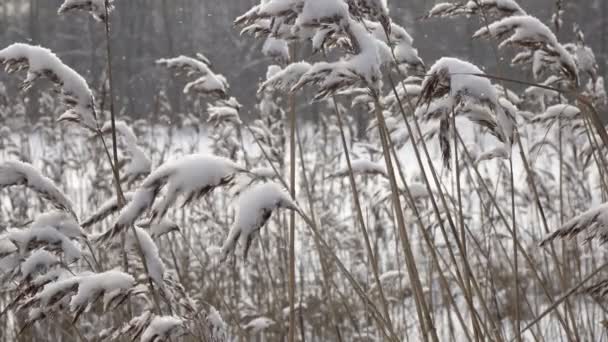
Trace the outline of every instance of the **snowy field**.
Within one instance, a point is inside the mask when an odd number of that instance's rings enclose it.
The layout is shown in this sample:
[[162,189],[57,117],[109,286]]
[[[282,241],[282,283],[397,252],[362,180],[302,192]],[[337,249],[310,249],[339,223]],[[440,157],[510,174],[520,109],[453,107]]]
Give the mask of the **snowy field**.
[[[156,110],[135,121],[114,105],[111,61],[103,72],[107,79],[97,88],[49,49],[21,42],[0,48],[0,61],[10,78],[0,91],[0,341],[399,341],[605,341],[606,336],[606,255],[602,243],[608,241],[608,135],[602,122],[608,100],[598,64],[581,31],[576,28],[571,41],[561,41],[560,9],[550,22],[543,22],[513,0],[486,0],[437,4],[420,20],[447,20],[465,16],[478,26],[472,37],[492,46],[503,72],[492,74],[462,58],[446,57],[426,62],[411,37],[383,0],[264,0],[233,20],[245,39],[255,39],[270,63],[265,79],[251,86],[257,89],[256,107],[246,109],[231,92],[230,81],[205,55],[158,56],[154,68],[170,72],[193,112],[175,113],[165,91],[155,96]],[[57,14],[88,16],[110,36],[114,2],[99,0],[65,0]],[[314,102],[317,120],[305,120],[299,112]],[[526,80],[512,79],[508,70],[518,68],[530,74]],[[365,120],[356,120],[354,111],[365,112]]]

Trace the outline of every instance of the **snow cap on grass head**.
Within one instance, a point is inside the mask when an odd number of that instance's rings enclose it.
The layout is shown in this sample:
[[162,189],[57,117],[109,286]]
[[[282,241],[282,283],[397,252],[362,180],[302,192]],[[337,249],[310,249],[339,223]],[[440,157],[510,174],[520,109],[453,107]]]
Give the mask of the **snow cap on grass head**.
[[[62,4],[58,10],[58,14],[63,14],[75,10],[80,10],[88,12],[92,15],[94,19],[102,22],[106,22],[106,11],[109,15],[114,9],[114,0],[64,0],[63,4]],[[106,1],[108,6],[106,10],[106,8]]]
[[521,47],[532,57],[527,59],[533,63],[534,77],[538,78],[543,70],[557,70],[563,78],[571,82],[571,85],[577,86],[579,81],[578,69],[572,56],[557,39],[555,35],[548,27],[535,17],[527,15],[523,15],[504,18],[478,30],[473,36],[473,38],[496,38],[500,40],[505,39],[500,43],[499,49],[509,45]]
[[182,319],[176,316],[155,316],[151,321],[148,326],[143,332],[141,336],[141,341],[144,342],[165,341],[172,337],[176,337],[183,333],[182,329],[184,323]]
[[[304,62],[297,62],[285,67],[283,71],[269,77],[260,88],[260,92],[272,87],[294,92],[307,85],[316,84],[320,89],[315,96],[315,100],[322,100],[334,94],[358,87],[365,87],[378,94],[382,86],[382,78],[381,67],[394,61],[393,52],[388,44],[394,46],[394,54],[400,67],[410,65],[423,70],[423,64],[412,44],[411,36],[402,28],[391,23],[388,14],[388,7],[385,0],[270,0],[255,6],[235,21],[236,25],[250,25],[242,31],[273,37],[279,37],[288,41],[304,40],[312,42],[313,52],[324,51],[336,48],[346,52],[345,56],[338,61],[328,62],[319,62],[312,65]],[[291,27],[291,36],[285,34],[285,27]]]
[[[150,159],[141,147],[138,146],[135,134],[132,129],[125,121],[117,120],[115,123],[115,127],[125,143],[127,156],[126,163],[122,168],[121,173],[127,182],[132,182],[138,178],[147,176],[151,172],[152,163]],[[112,125],[111,121],[106,121],[101,129],[102,133],[112,133]]]
[[430,104],[430,100],[448,95],[455,99],[461,99],[469,97],[479,102],[498,105],[498,96],[496,90],[488,78],[483,77],[483,71],[476,66],[468,62],[456,58],[444,57],[436,61],[428,71],[428,75],[424,80],[422,84],[422,103]]
[[292,92],[306,85],[314,84],[318,85],[319,90],[315,96],[317,100],[325,99],[335,93],[349,89],[353,87],[364,86],[379,94],[382,82],[381,67],[392,60],[391,50],[385,43],[377,39],[360,23],[350,19],[344,33],[347,35],[351,52],[347,57],[335,62],[319,62],[314,64],[300,79],[292,88]]
[[221,251],[222,259],[225,259],[229,254],[233,253],[238,241],[242,245],[244,258],[246,259],[251,244],[261,228],[266,224],[275,209],[283,208],[298,211],[299,209],[295,202],[291,198],[287,191],[273,181],[254,185],[243,192],[238,199],[237,204],[237,211],[235,220]]
[[5,69],[10,73],[27,69],[27,75],[20,87],[23,91],[31,88],[33,82],[42,77],[48,78],[61,89],[61,97],[68,110],[60,116],[59,121],[71,121],[91,130],[95,130],[97,126],[93,95],[88,85],[82,76],[66,65],[53,53],[48,49],[38,46],[20,43],[15,43],[0,51],[0,64],[5,65]]
[[31,253],[31,255],[22,262],[20,267],[23,280],[28,279],[37,271],[43,271],[47,270],[51,267],[60,263],[59,259],[53,254],[49,252],[44,249],[40,249]]
[[378,21],[382,26],[384,31],[390,35],[394,26],[392,25],[388,7],[387,0],[345,0],[348,4],[351,15],[359,20]]
[[[182,205],[186,205],[192,201],[199,199],[217,188],[230,184],[237,173],[247,173],[245,169],[229,159],[209,154],[192,154],[164,163],[151,173],[134,193],[131,200],[121,211],[113,227],[96,238],[97,242],[105,242],[112,238],[129,226],[135,223],[148,209],[152,208],[151,215],[153,221],[158,222],[163,218],[171,206],[175,204],[179,196],[184,197]],[[154,204],[163,187],[167,189],[161,200],[155,206]]]
[[540,246],[544,246],[559,238],[573,238],[581,233],[585,233],[584,241],[589,241],[593,239],[598,239],[602,244],[608,242],[608,203],[604,203],[592,207],[586,211],[572,218],[566,222],[557,230],[546,237],[541,241]]
[[[353,159],[351,163],[351,167],[354,174],[368,175],[372,176],[377,175],[381,175],[388,178],[387,174],[386,169],[382,164],[365,159]],[[345,177],[349,174],[349,170],[347,166],[344,166],[334,173],[331,174],[327,177]]]
[[598,76],[599,70],[599,66],[592,48],[585,43],[585,36],[581,29],[575,23],[574,32],[576,36],[576,41],[571,43],[564,44],[564,48],[572,55],[579,70],[579,73],[587,74],[590,78],[590,83],[596,83],[599,78]]
[[36,192],[43,198],[47,200],[56,208],[67,212],[74,217],[76,217],[71,201],[68,198],[50,179],[43,175],[35,168],[30,164],[18,161],[7,161],[0,164],[0,189],[11,186],[22,185]]
[[[513,136],[515,129],[515,120],[514,116],[517,110],[508,100],[499,97],[497,90],[490,81],[478,67],[468,62],[453,58],[444,57],[438,60],[430,69],[427,77],[423,80],[417,115],[423,115],[429,117],[435,117],[440,121],[439,136],[444,164],[449,167],[449,162],[451,154],[450,142],[451,114],[465,114],[473,122],[483,127],[488,128],[493,135],[510,146],[513,141]],[[483,107],[487,108],[496,116],[488,115],[480,115],[485,111]]]
[[452,3],[448,2],[438,3],[424,16],[425,19],[437,17],[441,18],[477,14],[483,14],[493,18],[496,17],[500,18],[515,15],[525,15],[526,13],[515,0],[474,0],[472,1],[456,2]]
[[136,236],[131,230],[127,235],[125,242],[127,251],[137,252],[141,247],[142,256],[146,264],[146,268],[150,277],[162,289],[165,270],[164,264],[160,256],[158,248],[148,233],[143,228],[135,227]]
[[25,229],[9,229],[2,236],[11,241],[14,245],[18,247],[20,255],[24,256],[30,251],[41,246],[45,246],[48,250],[62,253],[67,262],[71,262],[81,257],[81,250],[77,244],[60,230],[51,225],[33,225]]
[[214,73],[210,68],[210,63],[208,59],[201,54],[197,54],[197,59],[185,56],[180,56],[172,58],[165,58],[157,60],[156,64],[164,66],[172,70],[177,74],[184,74],[188,77],[194,76],[199,78],[186,84],[184,88],[184,93],[196,93],[222,99],[227,97],[228,88],[229,86],[227,80],[223,75]]
[[80,226],[74,217],[63,211],[51,211],[39,215],[32,224],[31,227],[36,228],[53,227],[67,237],[76,239],[86,237],[86,233]]

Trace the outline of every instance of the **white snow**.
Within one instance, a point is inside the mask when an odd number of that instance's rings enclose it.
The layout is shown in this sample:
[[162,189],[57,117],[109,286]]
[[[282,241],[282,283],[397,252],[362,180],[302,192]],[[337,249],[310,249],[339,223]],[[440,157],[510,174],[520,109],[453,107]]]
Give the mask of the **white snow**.
[[211,326],[212,336],[218,340],[222,341],[226,339],[228,334],[227,329],[227,325],[218,310],[215,307],[211,306],[210,307],[206,317],[207,322]]
[[414,199],[424,198],[429,196],[429,194],[425,185],[421,183],[414,182],[410,182],[409,181],[408,186],[410,193]]
[[36,276],[31,280],[31,284],[35,286],[39,286],[41,287],[51,282],[56,281],[60,279],[64,279],[73,275],[62,266],[54,266],[56,267],[51,267],[48,271],[42,274]]
[[0,64],[4,64],[8,66],[9,71],[17,67],[18,65],[27,64],[27,75],[21,87],[25,90],[30,88],[35,80],[43,76],[50,78],[56,84],[61,87],[62,91],[63,99],[69,109],[65,113],[61,115],[59,120],[75,121],[87,128],[95,130],[96,124],[93,95],[84,78],[75,71],[66,65],[53,53],[48,49],[39,46],[35,46],[21,43],[15,43],[0,51]]
[[39,303],[39,307],[44,308],[48,307],[65,296],[68,292],[75,291],[78,285],[79,276],[73,276],[66,278],[62,279],[49,283],[44,286],[43,290],[38,293],[27,302],[30,303]]
[[[578,70],[573,57],[558,41],[553,32],[537,18],[527,15],[518,15],[504,18],[478,30],[473,36],[474,38],[483,37],[496,37],[501,39],[507,36],[499,45],[500,48],[510,45],[520,45],[533,51],[543,50],[542,62],[545,63],[549,62],[558,64],[563,72],[572,80],[578,81]],[[542,64],[540,59],[536,58],[536,64]],[[534,69],[539,69],[541,65],[537,65]]]
[[391,270],[383,273],[379,276],[379,279],[381,283],[391,281],[404,275],[402,270]]
[[[132,198],[121,210],[119,215],[114,224],[113,230],[109,231],[110,236],[101,236],[102,241],[113,237],[124,228],[134,224],[137,219],[148,209],[151,207],[156,197],[158,192],[153,189],[140,187],[138,190],[133,193]],[[159,186],[163,186],[162,182]]]
[[608,96],[606,92],[604,82],[604,78],[600,76],[594,83],[590,78],[586,86],[586,91],[591,95],[595,102],[601,105],[605,105],[608,104]]
[[[414,40],[407,31],[403,27],[391,22],[391,28],[389,37],[390,39],[390,44],[393,48],[393,52],[397,63],[401,65],[405,63],[416,67],[423,66],[423,62],[419,56],[417,50],[413,46]],[[388,44],[389,42],[386,37],[386,32],[381,23],[370,21],[365,21],[365,26],[377,40]]]
[[513,137],[516,127],[516,122],[515,122],[518,111],[517,107],[505,98],[502,96],[499,100],[500,107],[494,108],[496,115],[496,121],[499,128],[502,133],[502,140],[506,142],[513,143]]
[[547,108],[543,114],[538,115],[534,117],[533,122],[549,120],[554,119],[561,117],[565,119],[573,119],[581,114],[581,110],[577,107],[572,105],[564,104],[557,104]]
[[333,22],[337,22],[349,16],[348,5],[342,0],[305,0],[304,5],[301,12],[295,21],[294,26],[297,27],[318,26],[322,23]]
[[280,67],[272,68],[269,67],[266,81],[261,84],[259,92],[263,92],[264,90],[269,88],[273,90],[284,90],[282,91],[290,90],[299,81],[302,76],[311,69],[311,64],[303,61],[290,64],[282,70]]
[[[519,5],[518,3],[513,0],[482,0],[478,2],[483,6],[496,6],[498,9],[510,12],[515,15],[525,15],[526,13]],[[475,1],[468,1],[470,2],[466,5],[474,9],[478,7]]]
[[32,273],[42,270],[48,269],[53,266],[59,263],[59,259],[53,254],[43,249],[40,249],[35,251],[27,258],[22,262],[21,267],[21,274],[24,279],[28,278],[34,274]]
[[153,222],[149,224],[145,224],[139,223],[135,224],[144,228],[149,228],[150,234],[153,238],[158,238],[169,233],[180,230],[178,225],[172,221],[164,218],[157,222]]
[[[365,159],[353,159],[351,163],[352,170],[354,174],[369,175],[382,175],[388,178],[387,174],[386,169],[383,164]],[[344,177],[349,174],[349,170],[347,165],[346,165],[331,175],[331,177]]]
[[557,230],[545,238],[541,243],[542,246],[558,237],[567,237],[571,238],[579,234],[584,232],[586,240],[597,238],[604,242],[608,241],[608,203],[603,203],[590,208],[586,211],[572,218],[566,222]]
[[151,321],[147,328],[144,331],[141,336],[141,342],[146,342],[163,341],[169,338],[179,328],[183,325],[183,320],[176,316],[155,316]]
[[[475,75],[484,75],[483,71],[471,63],[456,58],[444,57],[434,63],[426,74],[433,75],[446,74],[450,81],[450,95],[456,98],[460,96],[470,96],[482,101],[485,100],[495,105],[499,104],[495,87],[492,84],[489,79]],[[426,77],[421,85],[423,89],[427,88],[432,77]]]
[[385,42],[374,37],[361,23],[351,20],[349,23],[349,28],[355,43],[360,49],[359,54],[347,59],[351,69],[358,75],[364,79],[368,86],[371,86],[375,89],[380,86],[381,72],[379,67],[393,60],[390,48],[387,46]]
[[213,72],[209,67],[209,63],[207,59],[200,60],[182,55],[174,58],[160,59],[156,61],[157,64],[165,66],[178,72],[184,71],[188,77],[195,76],[199,78],[187,83],[184,88],[184,93],[197,92],[223,97],[227,94],[228,84],[224,76]]
[[204,76],[186,84],[184,88],[184,93],[198,92],[206,94],[219,94],[220,97],[225,95],[227,93],[228,85],[227,81],[223,75],[217,74],[209,74],[206,76]]
[[479,125],[496,131],[496,133],[501,134],[496,128],[498,124],[496,118],[492,115],[492,111],[486,106],[481,105],[477,104],[467,103],[459,107],[459,111],[458,114],[461,114],[471,121]]
[[50,201],[53,205],[59,209],[74,213],[72,203],[62,191],[48,178],[43,175],[30,164],[18,161],[7,161],[0,164],[0,188],[17,185],[23,185],[35,191],[44,198]]
[[250,170],[250,172],[258,177],[263,178],[272,178],[276,177],[276,174],[274,170],[270,167],[258,167]]
[[66,262],[71,262],[81,257],[81,251],[79,247],[71,238],[81,238],[86,236],[77,223],[74,218],[64,212],[54,211],[39,215],[36,219],[28,228],[20,229],[8,229],[4,234],[0,236],[0,241],[10,241],[17,246],[21,255],[25,255],[27,251],[37,247],[39,244],[43,244],[50,248],[58,248],[62,250],[65,256]]
[[494,84],[495,87],[499,97],[503,97],[513,104],[518,105],[522,103],[523,101],[520,96],[510,89],[504,87],[500,84]]
[[[137,137],[129,125],[125,122],[121,120],[117,120],[115,123],[116,130],[124,140],[129,158],[128,162],[121,170],[121,174],[124,174],[130,181],[140,176],[149,174],[152,166],[152,162],[142,148],[137,145]],[[101,130],[105,133],[111,132],[111,121],[106,121]]]
[[[97,210],[81,223],[82,227],[86,228],[104,219],[119,209],[118,204],[118,197],[112,197],[101,204]],[[133,197],[133,192],[127,192],[122,194],[128,203]]]
[[254,185],[244,191],[239,197],[237,202],[236,217],[228,236],[222,247],[222,255],[224,259],[233,252],[238,241],[242,245],[244,257],[246,258],[251,243],[256,236],[258,232],[266,223],[270,217],[274,209],[283,208],[299,211],[298,207],[291,199],[288,193],[282,187],[272,181]]
[[593,51],[589,46],[585,46],[582,42],[572,43],[564,44],[564,48],[572,55],[578,68],[580,72],[584,72],[593,77],[597,74],[598,70],[598,66],[595,55]]
[[[422,93],[425,97],[426,104],[417,109],[417,115],[423,115],[430,118],[441,119],[446,117],[456,105],[461,105],[468,118],[475,123],[490,129],[497,136],[502,140],[511,142],[515,128],[515,116],[517,112],[516,107],[505,98],[499,96],[496,88],[477,66],[459,59],[444,57],[437,61],[430,69],[422,84]],[[485,105],[497,115],[495,119],[490,115],[484,114],[485,110],[475,105]],[[443,96],[443,87],[449,87],[449,96]]]
[[52,308],[57,303],[70,294],[75,292],[69,303],[71,311],[76,312],[80,312],[95,303],[101,296],[103,300],[104,311],[108,307],[108,303],[115,299],[128,294],[135,284],[135,279],[131,276],[127,274],[116,270],[112,270],[100,273],[85,272],[73,275],[69,272],[59,269],[55,269],[42,276],[47,279],[56,279],[53,281],[45,284],[42,290],[32,297],[24,302],[23,307],[30,307],[35,304],[38,304],[38,308],[34,309],[44,311]]
[[357,0],[354,4],[363,9],[363,11],[370,13],[374,19],[381,20],[381,16],[387,17],[390,13],[388,5],[387,0]]
[[262,316],[251,320],[245,325],[242,327],[246,330],[251,330],[254,334],[264,330],[277,323],[275,321],[267,317]]
[[[407,105],[407,97],[415,99],[420,95],[422,89],[420,84],[403,84],[403,87],[400,83],[396,88],[399,97],[403,105]],[[385,105],[388,107],[398,106],[398,103],[393,91],[391,90],[389,94],[384,97]]]
[[513,34],[499,45],[501,47],[518,42],[533,41],[542,41],[547,42],[553,45],[558,44],[555,36],[551,30],[537,18],[527,15],[522,16],[515,16],[504,18],[478,30],[473,36],[475,38],[490,34],[490,35],[499,37],[513,30]]
[[257,11],[260,16],[268,17],[279,16],[288,12],[294,11],[297,6],[303,4],[305,0],[271,0],[262,3]]
[[49,226],[32,226],[25,229],[8,229],[4,235],[5,238],[10,240],[18,247],[21,254],[23,255],[29,250],[42,243],[49,247],[61,248],[68,262],[71,262],[81,257],[81,252],[78,246],[66,236],[53,227]]
[[48,227],[52,227],[62,234],[69,238],[81,238],[86,236],[86,234],[82,229],[74,217],[63,211],[51,211],[37,216],[31,225],[32,229]]
[[[22,258],[18,253],[12,252],[11,254],[5,255],[0,258],[0,273],[7,274],[11,274],[9,273],[13,272],[18,269],[22,260]],[[3,240],[2,236],[1,238],[0,236],[0,241]]]
[[429,11],[427,16],[431,17],[434,16],[438,16],[443,15],[445,11],[451,10],[454,6],[454,4],[448,2],[444,2],[442,3],[436,3]]
[[152,216],[154,220],[161,219],[180,196],[185,197],[184,204],[190,201],[201,197],[217,187],[229,183],[237,172],[247,172],[231,160],[210,154],[192,154],[165,163],[152,172],[143,182],[134,194],[132,199],[121,211],[110,237],[114,236],[121,229],[132,224],[148,209],[152,206],[161,188],[166,187],[164,197],[152,208]]
[[157,186],[157,182],[161,179],[166,180],[166,190],[164,198],[154,207],[153,212],[158,213],[157,217],[162,217],[178,196],[186,196],[186,201],[202,196],[216,187],[227,183],[233,176],[236,172],[246,172],[244,169],[229,159],[209,154],[195,154],[186,156],[174,161],[167,162],[155,170],[143,183],[141,188],[145,188]]
[[287,41],[270,36],[265,40],[262,50],[262,53],[266,56],[270,57],[277,60],[277,62],[285,63],[290,60],[289,49]]
[[347,57],[335,62],[319,62],[314,64],[300,79],[290,90],[294,91],[306,85],[314,83],[318,84],[320,89],[315,98],[318,99],[323,99],[329,95],[349,88],[359,83],[376,91],[380,92],[382,75],[381,72],[381,66],[393,60],[391,50],[384,41],[379,40],[366,30],[364,26],[360,23],[350,19],[348,22],[348,32],[351,39],[351,44],[357,47],[357,54]]
[[112,270],[101,273],[95,273],[83,276],[79,276],[77,280],[78,284],[78,291],[72,298],[70,302],[70,307],[72,311],[75,311],[91,302],[101,295],[103,295],[104,304],[109,301],[119,293],[123,293],[132,288],[135,284],[135,279],[130,275],[117,270]]
[[239,113],[238,109],[230,106],[216,105],[208,105],[207,111],[209,115],[207,122],[212,123],[218,124],[222,122],[235,123],[233,124],[239,125],[242,123],[240,119]]
[[[128,145],[137,145],[137,138],[134,132],[130,126],[126,122],[122,120],[116,120],[115,125],[117,132],[121,134],[125,141]],[[102,127],[102,132],[107,133],[111,132],[112,126],[110,121],[106,121]]]
[[[297,311],[302,309],[306,309],[307,307],[306,303],[298,302],[296,303],[295,304],[295,309],[296,313]],[[289,316],[291,308],[289,306],[282,308],[282,316],[285,318]]]
[[490,160],[498,158],[499,159],[509,159],[511,154],[509,149],[507,149],[505,145],[503,144],[502,144],[488,151],[482,153],[476,158],[475,163],[476,164],[480,163],[482,161]]
[[127,236],[126,243],[127,249],[136,253],[139,251],[138,242],[143,254],[149,274],[149,275],[159,287],[164,287],[163,279],[165,271],[164,269],[164,265],[160,257],[158,249],[156,245],[148,233],[143,229],[135,226],[135,230],[137,233],[137,239],[131,230]]
[[441,3],[437,3],[428,13],[427,17],[447,17],[461,15],[468,15],[484,11],[481,13],[490,16],[498,16],[500,17],[514,15],[524,15],[527,13],[513,0],[482,0],[474,1],[473,0],[466,2],[459,2],[451,3],[447,2]]
[[8,239],[6,235],[0,235],[0,259],[4,258],[5,257],[18,251],[18,250],[14,244]]
[[[447,116],[451,112],[453,107],[456,105],[454,97],[447,96],[445,97],[437,98],[425,105],[416,108],[415,115],[425,120],[436,119],[440,119]],[[471,106],[471,104],[466,104],[467,108]]]
[[394,51],[395,57],[398,64],[405,63],[412,65],[423,65],[422,61],[418,54],[418,50],[413,47],[413,40],[407,31],[403,27],[393,24],[391,31],[391,43],[395,44]]
[[122,336],[130,333],[134,331],[140,333],[144,331],[148,326],[152,320],[154,314],[151,310],[145,309],[138,315],[134,317],[123,325],[121,329],[115,331],[110,337],[113,340],[118,340]]
[[[101,21],[106,21],[106,15],[105,0],[65,0],[58,10],[58,14],[63,14],[69,11],[74,10],[83,10],[89,12],[96,20]],[[114,8],[113,0],[108,0],[108,14],[112,12]]]

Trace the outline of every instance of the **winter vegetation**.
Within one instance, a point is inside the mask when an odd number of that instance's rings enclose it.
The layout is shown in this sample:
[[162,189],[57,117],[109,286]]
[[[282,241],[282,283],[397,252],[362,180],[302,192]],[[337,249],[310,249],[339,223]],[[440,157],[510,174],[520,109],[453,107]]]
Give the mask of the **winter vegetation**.
[[[429,61],[415,45],[426,36],[403,23],[386,0],[262,0],[235,17],[224,17],[244,41],[254,41],[266,64],[262,80],[245,84],[258,95],[241,99],[230,86],[236,83],[206,55],[217,46],[196,47],[206,54],[170,50],[158,54],[146,69],[163,85],[154,97],[155,111],[136,119],[121,103],[128,95],[116,90],[115,42],[123,38],[112,31],[122,0],[65,0],[55,11],[101,33],[104,67],[88,72],[101,75],[101,82],[92,82],[46,47],[20,41],[0,48],[0,63],[5,69],[0,82],[0,341],[361,341],[608,341],[606,302],[608,286],[604,247],[608,236],[608,135],[604,123],[608,106],[602,69],[580,25],[565,35],[563,0],[556,0],[552,20],[545,22],[516,0],[475,0],[429,4],[425,12],[413,13],[418,25],[463,19],[472,27],[469,38],[487,46],[496,68],[476,64],[461,54],[448,54]],[[172,105],[169,93],[179,93],[187,103],[181,112]],[[314,110],[317,120],[308,120],[299,113]]]

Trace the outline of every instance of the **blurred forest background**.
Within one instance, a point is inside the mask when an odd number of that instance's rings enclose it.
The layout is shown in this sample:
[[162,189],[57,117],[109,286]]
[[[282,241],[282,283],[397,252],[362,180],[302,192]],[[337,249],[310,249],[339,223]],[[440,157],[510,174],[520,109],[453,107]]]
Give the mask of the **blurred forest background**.
[[[257,84],[264,76],[270,61],[261,54],[261,41],[246,36],[240,37],[239,32],[232,24],[233,20],[260,0],[117,0],[112,22],[113,65],[116,102],[122,117],[127,116],[132,118],[157,117],[161,105],[164,112],[174,116],[181,114],[205,115],[205,108],[192,101],[187,101],[176,81],[172,80],[168,72],[155,65],[154,61],[159,58],[202,53],[211,60],[216,71],[225,75],[232,86],[232,92],[244,106],[241,114],[244,119],[254,116]],[[93,89],[103,95],[103,86],[105,79],[105,42],[103,29],[88,16],[71,14],[63,16],[55,15],[62,0],[0,0],[0,46],[4,47],[13,42],[25,42],[43,45],[58,54],[60,58],[85,77]],[[442,56],[459,57],[485,67],[487,72],[494,73],[496,60],[488,42],[471,40],[472,33],[480,26],[472,20],[463,19],[441,20],[418,20],[438,1],[424,0],[389,0],[393,19],[399,24],[405,26],[413,37],[422,58],[429,65]],[[608,58],[608,0],[562,0],[564,25],[558,35],[560,41],[573,41],[573,23],[578,23],[586,36],[586,41],[596,52],[601,74],[605,77]],[[556,7],[556,0],[520,0],[519,4],[544,22],[549,24]],[[32,120],[39,112],[35,101],[26,104],[26,115]],[[306,106],[306,110],[298,111],[301,117],[314,118],[314,107]],[[509,76],[525,80],[531,73],[515,72]],[[2,74],[0,82],[10,82],[8,75]],[[7,87],[12,92],[17,87]]]

